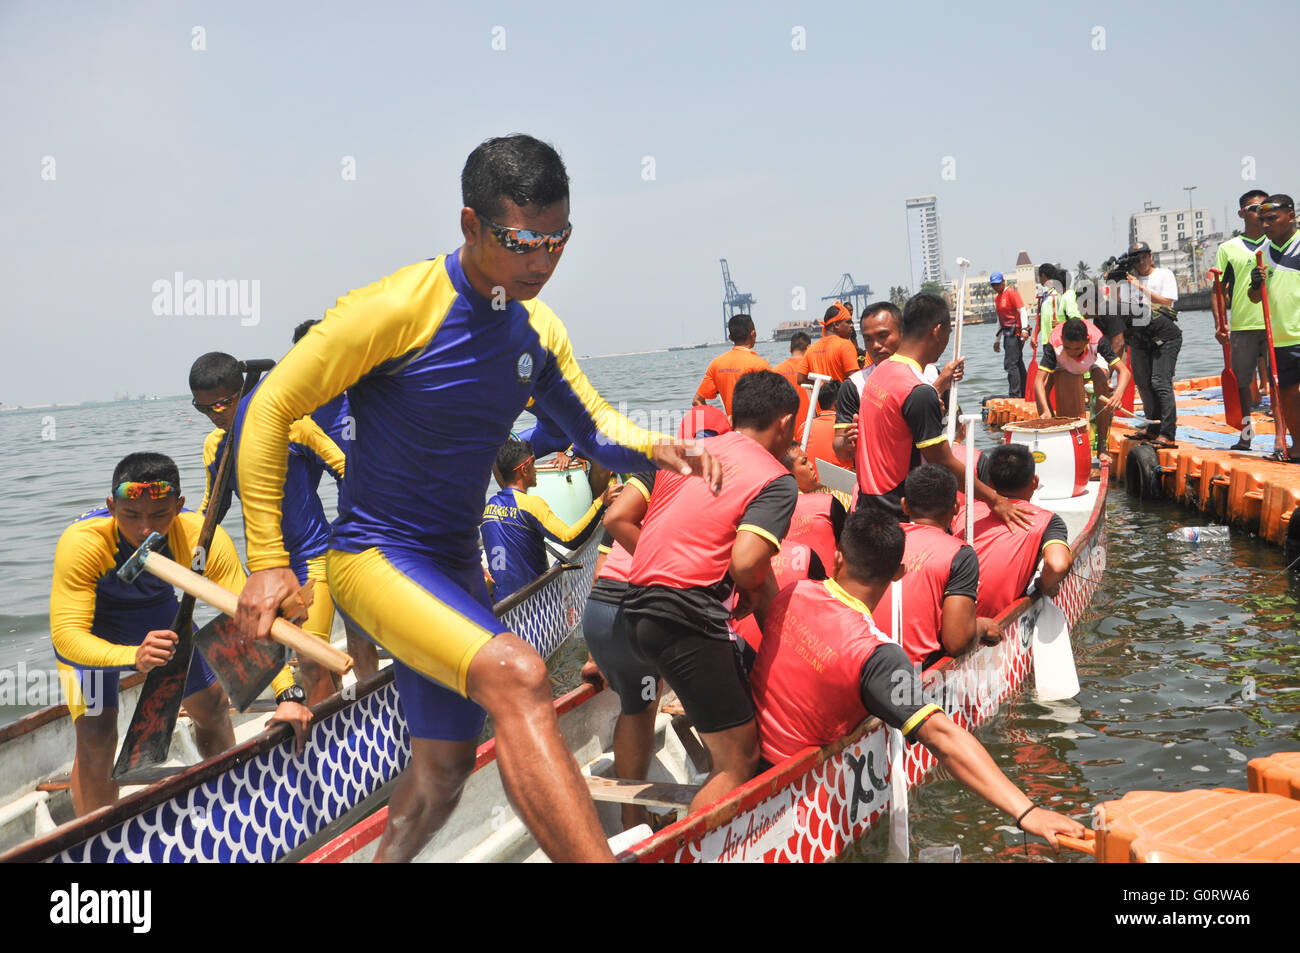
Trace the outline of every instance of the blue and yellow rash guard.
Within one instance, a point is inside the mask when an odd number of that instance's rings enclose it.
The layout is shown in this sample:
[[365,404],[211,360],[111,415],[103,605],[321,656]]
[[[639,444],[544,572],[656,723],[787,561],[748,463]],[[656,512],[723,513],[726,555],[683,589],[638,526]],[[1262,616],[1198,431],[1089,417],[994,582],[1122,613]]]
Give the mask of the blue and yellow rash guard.
[[281,528],[286,454],[291,422],[346,390],[356,429],[329,546],[349,554],[377,546],[434,556],[435,561],[458,569],[479,565],[478,526],[494,458],[530,397],[578,443],[592,450],[596,460],[614,471],[644,471],[660,434],[641,429],[613,410],[597,393],[577,365],[564,326],[541,301],[511,301],[499,309],[471,287],[454,253],[414,264],[342,298],[275,367],[249,401],[237,472],[245,518],[248,564],[253,571],[290,565]]
[[[339,449],[346,459],[347,446],[351,439],[352,433],[351,417],[346,392],[312,411],[310,417]],[[322,462],[315,462],[309,459],[309,467],[312,478],[311,484],[314,491],[318,486],[321,476],[328,470],[337,481],[341,480],[341,474]]]
[[[104,507],[88,511],[63,532],[56,550],[50,605],[51,635],[57,659],[79,668],[134,669],[136,649],[149,631],[170,629],[179,604],[172,586],[147,572],[141,572],[133,584],[122,582],[115,573],[137,549],[121,538],[116,521]],[[238,593],[243,588],[245,576],[230,536],[217,526],[206,562],[205,576],[227,589]],[[185,510],[172,523],[160,553],[188,567],[202,524],[200,515]]]
[[[291,557],[289,565],[304,583],[307,578],[307,564],[309,560],[324,553],[328,545],[329,525],[315,488],[322,470],[327,470],[337,479],[343,479],[345,465],[342,451],[309,416],[294,420],[289,429],[289,450],[284,475],[280,536]],[[204,455],[206,486],[200,513],[206,513],[227,436],[225,431],[218,429],[212,431],[205,440]],[[262,383],[240,402],[232,428],[238,448],[250,403]],[[229,507],[232,493],[241,495],[236,472],[232,473],[224,498],[218,502],[218,518],[223,520]]]
[[514,593],[546,571],[548,564],[543,538],[549,538],[569,548],[579,545],[599,524],[596,518],[602,509],[602,501],[598,497],[572,527],[556,516],[544,499],[515,488],[506,488],[493,495],[484,508],[481,529],[482,540],[493,581],[493,599],[499,601]]

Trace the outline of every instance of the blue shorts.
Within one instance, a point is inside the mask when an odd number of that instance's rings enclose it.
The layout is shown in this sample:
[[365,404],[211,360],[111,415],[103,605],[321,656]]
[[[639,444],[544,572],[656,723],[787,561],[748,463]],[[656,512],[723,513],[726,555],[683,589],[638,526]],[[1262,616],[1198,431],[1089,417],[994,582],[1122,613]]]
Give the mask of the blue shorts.
[[[116,711],[119,707],[119,688],[122,671],[115,669],[83,668],[69,665],[59,659],[57,663],[67,705],[74,721],[84,715],[98,716],[102,711],[110,709]],[[183,699],[206,689],[215,682],[215,675],[196,648],[193,654],[183,693]]]
[[395,679],[404,716],[413,738],[466,742],[479,736],[485,720],[485,710],[466,697],[467,672],[475,654],[495,636],[509,629],[494,615],[481,567],[476,563],[457,570],[438,565],[429,554],[394,548],[371,547],[357,554],[330,549],[326,560],[330,592],[339,611],[350,624],[393,655]]

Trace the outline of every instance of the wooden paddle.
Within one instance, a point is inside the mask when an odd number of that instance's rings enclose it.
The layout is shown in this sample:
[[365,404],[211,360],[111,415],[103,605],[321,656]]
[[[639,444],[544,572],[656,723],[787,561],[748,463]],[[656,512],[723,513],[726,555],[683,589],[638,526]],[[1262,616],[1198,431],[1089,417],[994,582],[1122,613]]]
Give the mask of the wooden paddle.
[[[134,772],[162,764],[167,759],[196,643],[192,616],[197,599],[188,593],[182,597],[170,629],[179,636],[173,655],[168,662],[149,671],[139,697],[112,775],[114,779],[120,779]],[[226,492],[232,468],[233,440],[227,439],[214,483],[212,495],[192,555],[191,567],[201,572],[205,571],[207,559],[218,522],[219,502]]]
[[[1238,430],[1242,428],[1243,415],[1237,381],[1231,365],[1231,350],[1230,337],[1222,341],[1224,360],[1224,368],[1221,375],[1221,385],[1225,409],[1225,420],[1229,425]],[[1221,280],[1221,271],[1215,268],[1210,270],[1213,280],[1212,308],[1215,318],[1217,334],[1228,332],[1227,315]]]
[[1256,266],[1265,272],[1265,282],[1261,284],[1261,298],[1266,331],[1268,339],[1271,403],[1275,421],[1275,452],[1286,458],[1289,454],[1286,439],[1286,424],[1280,401],[1276,357],[1267,292],[1266,273],[1263,258],[1263,249],[1256,251]]

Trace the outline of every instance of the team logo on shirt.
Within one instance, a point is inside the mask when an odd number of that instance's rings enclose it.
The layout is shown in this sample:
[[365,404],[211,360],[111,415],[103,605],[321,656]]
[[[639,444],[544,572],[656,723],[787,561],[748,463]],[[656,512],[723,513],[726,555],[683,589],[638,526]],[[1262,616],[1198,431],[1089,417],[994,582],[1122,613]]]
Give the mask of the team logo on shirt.
[[520,384],[528,384],[532,379],[534,366],[534,362],[530,353],[524,352],[518,359],[516,365],[516,370],[517,378]]

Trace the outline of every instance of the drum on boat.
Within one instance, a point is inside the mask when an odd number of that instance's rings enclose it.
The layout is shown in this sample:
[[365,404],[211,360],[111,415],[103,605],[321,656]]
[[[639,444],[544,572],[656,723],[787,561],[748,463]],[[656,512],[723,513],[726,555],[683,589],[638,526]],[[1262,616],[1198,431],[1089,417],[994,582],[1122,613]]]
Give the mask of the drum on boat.
[[1062,499],[1082,495],[1086,490],[1091,468],[1091,457],[1088,424],[1085,418],[1052,417],[1026,420],[1005,424],[1003,430],[1008,444],[1015,443],[1026,445],[1033,455],[1040,483],[1035,497],[1040,500]]

